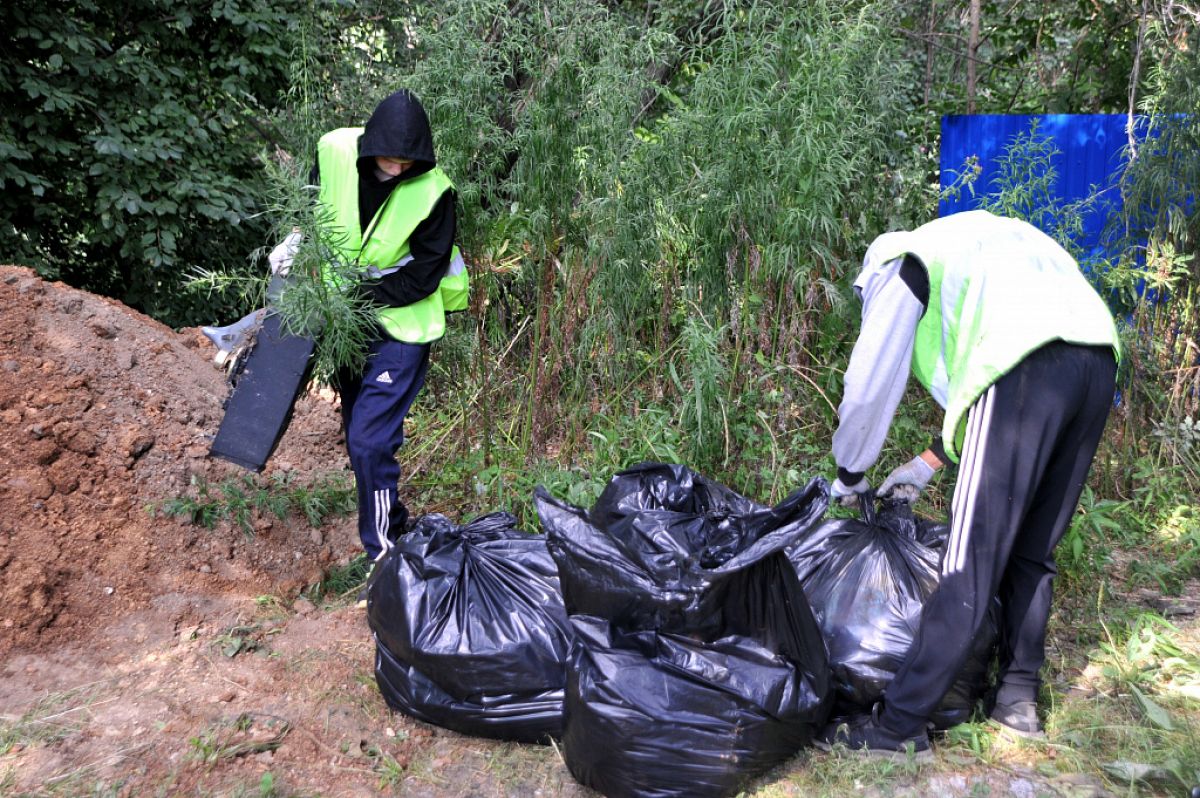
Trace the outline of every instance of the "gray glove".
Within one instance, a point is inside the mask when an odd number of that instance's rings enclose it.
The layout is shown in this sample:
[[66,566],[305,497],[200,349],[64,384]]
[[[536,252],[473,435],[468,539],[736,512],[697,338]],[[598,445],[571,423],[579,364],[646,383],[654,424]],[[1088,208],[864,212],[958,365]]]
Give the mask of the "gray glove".
[[831,499],[838,502],[841,506],[852,508],[858,507],[861,494],[870,490],[870,484],[864,476],[855,485],[847,486],[838,478],[834,480],[830,488],[830,495]]
[[935,473],[935,469],[927,463],[918,455],[908,462],[894,469],[881,484],[878,491],[879,497],[892,498],[911,503],[915,501]]

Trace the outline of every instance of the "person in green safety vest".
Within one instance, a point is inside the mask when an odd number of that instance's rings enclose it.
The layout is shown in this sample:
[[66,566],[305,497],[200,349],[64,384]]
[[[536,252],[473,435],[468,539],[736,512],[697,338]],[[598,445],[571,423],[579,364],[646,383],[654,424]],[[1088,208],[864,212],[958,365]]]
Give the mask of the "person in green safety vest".
[[926,604],[918,633],[879,705],[857,723],[829,727],[817,740],[823,749],[837,743],[872,755],[932,757],[926,723],[962,668],[989,607],[998,594],[1003,611],[997,688],[989,715],[1005,734],[1042,736],[1036,705],[1055,567],[1053,552],[1076,508],[1113,401],[1119,342],[1112,314],[1063,247],[1029,223],[974,210],[937,219],[914,230],[882,234],[870,245],[853,289],[862,301],[862,324],[844,378],[844,392],[832,448],[838,471],[830,495],[845,505],[855,504],[871,487],[864,473],[876,462],[911,371],[945,411],[942,433],[927,450],[890,473],[878,492],[913,501],[943,464],[959,464],[939,585]]
[[[314,178],[328,219],[325,233],[342,263],[356,265],[363,281],[347,288],[364,292],[378,308],[378,328],[362,370],[342,370],[333,381],[340,395],[347,449],[357,488],[359,535],[367,555],[375,562],[385,555],[410,518],[398,494],[400,470],[395,454],[404,440],[403,426],[407,413],[424,384],[432,343],[444,336],[446,312],[466,310],[469,290],[468,276],[462,257],[455,244],[456,216],[454,185],[436,163],[430,124],[421,103],[410,91],[402,90],[389,95],[377,107],[364,127],[341,128],[328,132],[319,140]],[[342,279],[330,268],[325,277],[333,283]]]

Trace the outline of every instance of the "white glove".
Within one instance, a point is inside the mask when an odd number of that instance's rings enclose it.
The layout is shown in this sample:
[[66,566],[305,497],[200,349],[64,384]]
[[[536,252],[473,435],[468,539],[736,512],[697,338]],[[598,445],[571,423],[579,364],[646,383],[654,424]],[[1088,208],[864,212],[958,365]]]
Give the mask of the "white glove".
[[880,486],[878,492],[879,497],[888,497],[911,503],[917,498],[935,473],[935,469],[918,455],[908,462],[898,467],[891,472]]
[[830,497],[844,507],[858,507],[860,495],[871,489],[868,480],[864,477],[853,485],[847,487],[839,478],[835,479],[830,488]]
[[293,230],[285,239],[272,250],[268,257],[271,273],[283,277],[287,277],[303,236],[299,230]]

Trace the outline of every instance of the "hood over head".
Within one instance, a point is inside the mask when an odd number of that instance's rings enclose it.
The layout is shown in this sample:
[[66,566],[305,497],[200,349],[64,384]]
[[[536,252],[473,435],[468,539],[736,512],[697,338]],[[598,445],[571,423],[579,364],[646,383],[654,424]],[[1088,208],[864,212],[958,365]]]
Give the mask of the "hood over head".
[[414,164],[397,179],[409,179],[428,172],[436,165],[431,130],[426,113],[416,96],[405,88],[390,95],[378,105],[365,126],[365,130],[359,140],[358,167],[360,174],[366,176],[371,175],[374,168],[374,157],[381,156],[413,160]]

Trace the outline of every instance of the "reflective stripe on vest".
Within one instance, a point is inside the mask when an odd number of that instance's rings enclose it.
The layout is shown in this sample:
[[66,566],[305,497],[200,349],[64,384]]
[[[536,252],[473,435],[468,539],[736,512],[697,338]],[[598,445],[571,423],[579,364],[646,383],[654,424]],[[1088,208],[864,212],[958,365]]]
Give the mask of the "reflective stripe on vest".
[[[409,250],[409,238],[417,226],[426,219],[443,194],[454,187],[448,177],[438,168],[399,184],[392,191],[364,233],[359,222],[358,197],[357,144],[363,128],[342,128],[326,134],[318,143],[318,161],[321,175],[320,200],[331,216],[326,226],[327,243],[345,262],[359,265],[366,277],[377,277],[393,273],[412,260]],[[393,339],[413,343],[425,343],[441,338],[445,330],[445,310],[466,309],[469,280],[459,249],[452,250],[450,269],[433,294],[408,306],[381,309],[378,313],[381,326]],[[339,280],[328,267],[325,275],[332,283]]]
[[[394,265],[384,269],[380,269],[374,266],[369,266],[364,274],[373,279],[378,279],[396,272],[405,267],[415,259],[410,254],[404,256]],[[465,263],[455,246],[451,262],[449,265],[446,277],[456,276],[466,271]]]
[[926,266],[930,283],[929,305],[917,328],[912,371],[945,410],[942,437],[947,454],[957,463],[968,409],[983,392],[1038,347],[1055,340],[1087,345],[1110,345],[1119,357],[1119,342],[1112,315],[1071,256],[1051,238],[1028,223],[976,210],[940,218],[909,232],[886,233],[873,242],[864,261],[863,274],[910,252]]
[[[447,273],[440,281],[438,292],[441,297],[444,312],[466,311],[469,303],[469,278],[465,263],[457,246],[453,250]],[[365,272],[370,279],[378,279],[396,272],[408,265],[414,258],[410,255],[405,255],[397,264],[381,270],[371,265]]]

